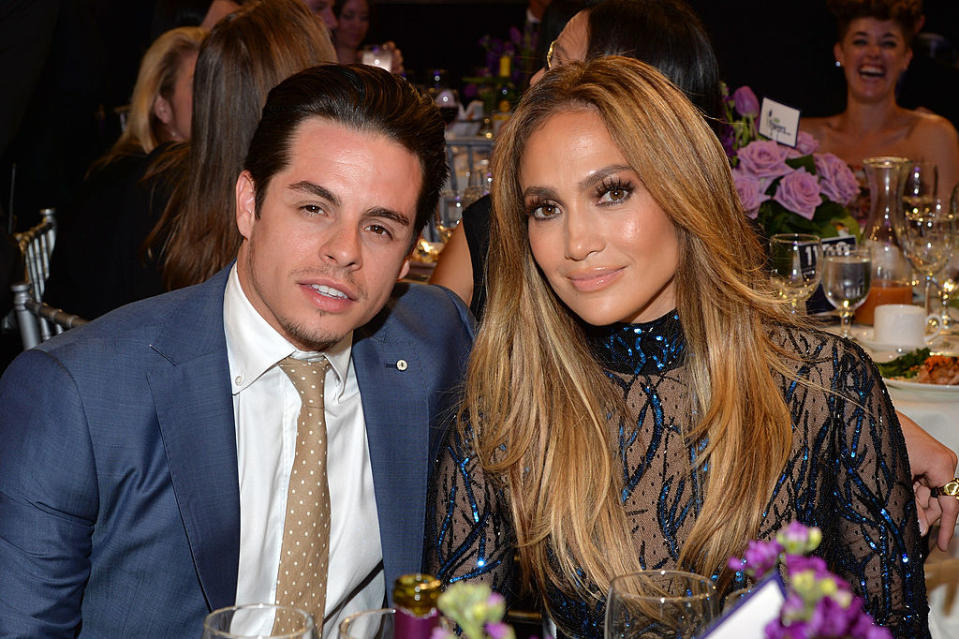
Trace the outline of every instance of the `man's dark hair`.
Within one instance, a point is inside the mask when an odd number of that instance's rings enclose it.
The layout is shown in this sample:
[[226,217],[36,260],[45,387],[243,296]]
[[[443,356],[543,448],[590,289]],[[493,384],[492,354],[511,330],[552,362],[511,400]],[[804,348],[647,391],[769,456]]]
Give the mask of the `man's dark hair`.
[[254,184],[257,214],[261,208],[270,179],[289,164],[289,152],[293,135],[300,123],[310,118],[321,117],[357,130],[382,134],[404,147],[418,158],[424,176],[418,198],[414,232],[415,238],[436,208],[438,197],[448,174],[445,150],[445,125],[431,98],[417,92],[408,82],[379,68],[363,65],[320,65],[295,74],[270,91],[261,119],[251,142],[244,166],[251,175]]

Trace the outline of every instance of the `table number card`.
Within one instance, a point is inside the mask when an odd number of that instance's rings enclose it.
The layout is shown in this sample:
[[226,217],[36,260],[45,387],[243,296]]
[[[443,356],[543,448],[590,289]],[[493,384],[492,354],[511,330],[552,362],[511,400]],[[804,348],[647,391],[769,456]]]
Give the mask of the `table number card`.
[[760,582],[750,593],[744,595],[701,639],[765,639],[764,629],[766,625],[778,617],[785,598],[785,586],[778,572]]
[[782,104],[768,98],[763,98],[760,113],[760,118],[758,130],[760,134],[781,144],[792,147],[796,146],[799,128],[800,110]]

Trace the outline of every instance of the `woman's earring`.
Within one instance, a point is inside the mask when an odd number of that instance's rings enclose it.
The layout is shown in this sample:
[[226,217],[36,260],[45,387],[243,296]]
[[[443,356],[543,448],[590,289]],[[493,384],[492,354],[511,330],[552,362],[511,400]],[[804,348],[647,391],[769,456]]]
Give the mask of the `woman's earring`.
[[835,67],[837,68],[841,68],[842,65],[841,64],[839,60],[835,60]]

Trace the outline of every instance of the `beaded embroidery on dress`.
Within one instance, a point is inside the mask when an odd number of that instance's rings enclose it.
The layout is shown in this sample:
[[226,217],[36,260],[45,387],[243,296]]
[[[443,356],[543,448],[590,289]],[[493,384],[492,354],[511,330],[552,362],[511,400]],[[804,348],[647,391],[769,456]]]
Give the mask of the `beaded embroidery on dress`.
[[[874,365],[857,346],[824,332],[771,328],[773,339],[788,351],[803,355],[791,380],[779,376],[782,393],[793,416],[793,446],[784,471],[770,497],[759,536],[766,539],[792,519],[822,528],[824,541],[818,553],[865,598],[868,611],[898,637],[928,637],[927,610],[918,528],[904,441],[887,394]],[[647,568],[676,568],[679,551],[701,510],[706,468],[692,470],[704,443],[686,443],[683,426],[692,423],[687,377],[685,341],[678,315],[671,313],[650,323],[591,328],[587,335],[598,362],[626,400],[629,418],[611,426],[622,470],[622,499],[641,564]],[[515,538],[506,497],[487,480],[470,447],[469,440],[452,430],[439,456],[432,489],[428,527],[427,570],[449,582],[467,579],[484,580],[509,597],[515,593]],[[563,633],[574,637],[602,637],[605,598],[584,602],[552,587],[546,595],[549,614]],[[744,576],[738,573],[732,588],[744,586]],[[798,384],[801,377],[813,385]]]

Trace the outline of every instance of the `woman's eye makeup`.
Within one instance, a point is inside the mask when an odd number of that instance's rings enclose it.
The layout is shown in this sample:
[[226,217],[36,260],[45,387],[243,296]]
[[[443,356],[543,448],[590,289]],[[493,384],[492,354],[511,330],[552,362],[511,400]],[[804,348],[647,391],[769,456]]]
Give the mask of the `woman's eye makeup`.
[[548,219],[555,216],[559,211],[558,205],[553,202],[546,200],[538,199],[527,202],[527,215],[535,219]]
[[627,200],[632,194],[635,188],[631,181],[613,177],[609,177],[604,179],[596,188],[595,195],[601,204],[616,204]]

